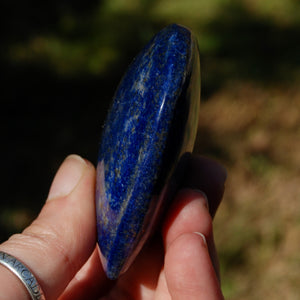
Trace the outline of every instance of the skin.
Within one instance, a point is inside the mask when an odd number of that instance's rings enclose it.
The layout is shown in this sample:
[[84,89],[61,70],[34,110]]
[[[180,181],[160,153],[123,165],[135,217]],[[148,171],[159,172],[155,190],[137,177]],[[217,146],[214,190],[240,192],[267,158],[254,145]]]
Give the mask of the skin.
[[[39,282],[47,300],[56,299],[64,300],[71,299],[209,299],[224,299],[220,288],[218,263],[213,239],[212,218],[222,198],[226,176],[225,170],[214,162],[201,157],[190,156],[187,161],[182,185],[156,234],[149,240],[128,271],[116,281],[108,280],[102,268],[96,244],[96,232],[94,199],[95,181],[95,168],[91,163],[76,155],[71,155],[65,159],[54,179],[46,202],[39,215],[33,223],[20,234],[13,235],[9,240],[0,245],[0,250],[11,254],[27,265]],[[16,276],[0,264],[0,281],[1,299],[17,300],[29,299],[28,293]]]

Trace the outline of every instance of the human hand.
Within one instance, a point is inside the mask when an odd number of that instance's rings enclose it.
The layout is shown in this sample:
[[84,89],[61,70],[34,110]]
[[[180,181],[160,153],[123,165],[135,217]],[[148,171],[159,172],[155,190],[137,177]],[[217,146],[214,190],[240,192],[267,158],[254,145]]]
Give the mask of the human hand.
[[[108,280],[101,265],[96,245],[96,229],[94,196],[95,186],[95,170],[92,164],[73,154],[65,160],[54,178],[47,201],[36,220],[20,234],[13,235],[9,240],[0,245],[0,250],[14,256],[29,268],[41,286],[47,300],[56,299],[187,299],[223,299],[218,278],[218,264],[214,245],[212,227],[212,217],[222,197],[225,178],[225,171],[215,163],[199,157],[192,157],[183,189],[177,195],[165,218],[162,228],[162,234],[156,234],[145,246],[129,270],[116,281]],[[0,281],[1,299],[29,299],[29,294],[21,282],[11,271],[0,265]],[[210,212],[204,194],[193,189],[200,189],[208,195]]]

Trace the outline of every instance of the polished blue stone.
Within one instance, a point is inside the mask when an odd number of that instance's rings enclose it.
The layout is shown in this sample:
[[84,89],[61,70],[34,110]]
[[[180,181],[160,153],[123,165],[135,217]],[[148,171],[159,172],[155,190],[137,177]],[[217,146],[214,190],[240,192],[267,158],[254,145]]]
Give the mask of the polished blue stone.
[[156,35],[133,61],[121,81],[114,96],[113,102],[105,123],[100,144],[97,173],[96,208],[98,241],[102,263],[107,275],[111,279],[115,279],[128,268],[140,250],[147,238],[163,206],[164,194],[167,184],[178,161],[183,153],[192,150],[195,139],[200,95],[199,58],[197,44],[190,30],[184,27],[174,24],[165,28]]

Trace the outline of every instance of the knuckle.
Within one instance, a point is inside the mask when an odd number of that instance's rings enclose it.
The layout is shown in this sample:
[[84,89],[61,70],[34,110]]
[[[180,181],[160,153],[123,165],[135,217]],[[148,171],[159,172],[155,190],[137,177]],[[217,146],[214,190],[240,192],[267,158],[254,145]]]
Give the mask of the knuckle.
[[74,273],[77,268],[76,265],[76,261],[71,257],[69,249],[68,251],[68,246],[61,233],[57,232],[54,227],[42,223],[34,222],[31,226],[26,229],[20,234],[14,237],[14,243],[18,243],[22,247],[26,247],[27,249],[31,249],[32,253],[35,253],[43,259],[51,260],[54,262],[59,260],[59,264],[62,265],[71,270],[71,273]]

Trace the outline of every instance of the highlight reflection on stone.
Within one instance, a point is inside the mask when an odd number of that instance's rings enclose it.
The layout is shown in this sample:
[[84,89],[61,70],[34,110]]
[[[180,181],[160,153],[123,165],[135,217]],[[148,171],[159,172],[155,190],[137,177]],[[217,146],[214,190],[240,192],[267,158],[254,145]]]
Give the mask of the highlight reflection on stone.
[[115,279],[128,268],[142,247],[154,225],[155,221],[161,212],[164,200],[164,192],[176,165],[182,154],[188,151],[192,151],[197,129],[198,112],[200,100],[200,86],[199,55],[196,41],[191,32],[187,28],[173,24],[160,31],[148,44],[134,60],[123,77],[114,96],[113,103],[106,120],[100,145],[97,172],[96,206],[98,243],[101,251],[101,259],[108,278]]

